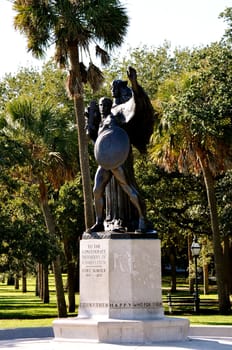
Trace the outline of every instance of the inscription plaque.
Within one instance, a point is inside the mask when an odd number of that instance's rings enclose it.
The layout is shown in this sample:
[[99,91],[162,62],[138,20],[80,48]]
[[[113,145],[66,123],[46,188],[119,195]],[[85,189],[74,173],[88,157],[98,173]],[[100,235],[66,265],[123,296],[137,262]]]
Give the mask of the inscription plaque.
[[102,247],[100,243],[88,243],[86,248],[81,250],[81,268],[82,276],[84,276],[87,278],[98,278],[103,277],[103,276],[106,272],[107,259],[106,254],[106,249]]

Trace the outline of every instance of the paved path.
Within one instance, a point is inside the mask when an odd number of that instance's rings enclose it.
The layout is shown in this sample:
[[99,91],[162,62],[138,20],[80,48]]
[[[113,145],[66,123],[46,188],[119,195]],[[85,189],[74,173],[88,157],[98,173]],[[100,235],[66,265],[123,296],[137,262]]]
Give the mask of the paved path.
[[3,350],[189,350],[232,350],[232,329],[231,325],[226,327],[190,327],[190,334],[186,341],[178,342],[166,342],[150,344],[111,344],[91,342],[81,342],[75,343],[71,341],[65,341],[59,342],[54,339],[52,327],[30,328],[0,329],[0,349]]
[[20,328],[0,329],[0,341],[7,340],[17,339],[21,338],[51,338],[54,336],[52,327],[21,327],[23,328],[18,327]]
[[83,343],[61,342],[57,342],[52,338],[38,339],[19,339],[0,341],[0,346],[1,350],[59,350],[79,350],[190,350],[232,350],[232,338],[211,339],[203,338],[189,338],[188,340],[181,342],[158,343],[154,344],[138,345],[119,345],[115,344],[93,343]]

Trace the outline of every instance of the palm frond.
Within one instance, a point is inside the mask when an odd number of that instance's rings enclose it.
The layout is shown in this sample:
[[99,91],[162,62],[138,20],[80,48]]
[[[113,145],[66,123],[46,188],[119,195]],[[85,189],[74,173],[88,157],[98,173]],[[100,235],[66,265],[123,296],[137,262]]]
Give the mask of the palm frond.
[[100,69],[97,67],[92,63],[90,63],[88,68],[87,75],[87,79],[90,85],[93,90],[94,93],[99,90],[101,86],[104,81],[104,77]]
[[51,39],[50,35],[51,15],[52,11],[51,10],[50,5],[47,1],[29,0],[15,0],[13,4],[13,8],[17,14],[14,18],[14,24],[15,28],[19,30],[23,34],[28,38],[27,42],[28,50],[32,52],[35,57],[39,58],[44,56],[46,49],[51,45],[50,39]]
[[81,95],[82,93],[82,87],[80,83],[77,78],[76,74],[71,70],[70,69],[66,82],[66,90],[68,94],[69,97],[72,98],[75,96],[77,97]]
[[54,152],[49,152],[49,158],[55,160],[55,162],[60,163],[58,164],[63,164],[63,160],[61,156],[60,152],[56,152],[52,151]]
[[127,15],[125,7],[121,5],[119,1],[113,1],[107,2],[107,4],[105,0],[99,0],[96,5],[94,9],[94,16],[91,18],[89,18],[89,27],[93,30],[94,36],[104,43],[105,47],[111,49],[114,47],[118,47],[121,45],[126,34],[129,23],[129,19]]
[[33,105],[32,106],[32,101],[28,98],[24,96],[20,96],[20,97],[11,101],[7,104],[7,111],[10,115],[14,121],[16,121],[25,128],[31,128],[36,122]]
[[82,81],[83,83],[87,83],[88,78],[87,77],[87,69],[83,62],[80,62],[80,70]]
[[110,61],[110,57],[108,53],[108,52],[103,49],[98,45],[96,45],[96,56],[99,56],[101,60],[101,63],[104,65],[108,64]]
[[60,41],[56,46],[54,58],[56,63],[58,63],[58,64],[61,69],[65,68],[67,61],[67,51],[65,46],[61,45]]

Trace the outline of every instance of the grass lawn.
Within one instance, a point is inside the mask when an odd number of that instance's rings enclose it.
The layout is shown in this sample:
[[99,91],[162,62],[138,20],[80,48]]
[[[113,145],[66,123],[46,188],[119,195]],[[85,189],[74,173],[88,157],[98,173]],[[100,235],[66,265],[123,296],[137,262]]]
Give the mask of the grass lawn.
[[[190,319],[190,324],[195,325],[232,325],[232,311],[230,315],[219,315],[217,302],[218,298],[217,292],[216,285],[209,285],[209,293],[206,295],[203,294],[203,287],[200,283],[199,288],[199,293],[200,299],[202,303],[200,301],[200,311],[199,315],[194,314],[193,307],[184,307],[184,305],[180,306],[181,312],[178,312],[178,307],[176,313],[174,308],[173,317],[184,317]],[[191,297],[189,290],[188,278],[181,276],[177,276],[177,292],[171,294],[175,296],[187,297],[187,298]],[[163,303],[165,314],[170,317],[168,310],[169,310],[167,302],[167,294],[170,293],[170,277],[165,275],[162,279],[162,294],[164,303]],[[204,306],[204,299],[212,301],[212,306]]]
[[[35,278],[31,277],[27,278],[27,292],[23,294],[20,289],[16,291],[14,286],[7,286],[6,283],[0,283],[0,328],[32,327],[52,326],[52,321],[58,317],[56,299],[54,280],[52,273],[49,277],[50,300],[50,304],[44,304],[37,295],[35,297]],[[69,315],[70,317],[77,315],[77,308],[75,313]],[[79,301],[79,294],[76,298],[77,304]],[[64,274],[64,286],[66,276]],[[66,300],[68,305],[67,298]]]
[[[210,315],[203,315],[199,314],[201,315],[189,315],[186,317],[190,320],[190,324],[193,325],[204,325],[213,326],[211,325],[220,326],[232,326],[232,315],[220,315],[216,314]],[[183,317],[185,316],[180,316]]]
[[[50,304],[43,304],[39,297],[35,296],[35,278],[31,277],[27,279],[27,293],[22,293],[21,290],[15,290],[14,286],[8,286],[4,283],[0,282],[0,328],[37,327],[52,326],[52,321],[57,318],[57,311],[55,290],[54,281],[54,277],[51,273],[49,276],[50,296]],[[195,315],[192,309],[188,310],[183,308],[182,311],[172,315],[168,315],[168,306],[166,302],[167,294],[170,288],[170,277],[164,277],[162,289],[165,314],[171,317],[184,317],[189,319],[192,325],[202,324],[205,325],[232,325],[232,314],[225,316],[219,315],[217,309],[215,306],[208,310],[201,310],[199,315]],[[186,297],[190,295],[188,289],[187,281],[183,278],[179,277],[177,283],[177,288],[178,290],[175,295]],[[200,287],[200,297],[201,299],[205,298],[215,300],[217,297],[215,286],[211,287],[210,293],[205,297],[201,291],[201,285]],[[76,312],[67,316],[71,317],[75,317],[78,311],[79,295],[76,295],[76,301],[77,305]],[[64,286],[66,277],[64,274]]]
[[11,329],[16,328],[35,327],[51,327],[52,325],[52,321],[57,318],[46,318],[42,319],[0,319],[0,329]]

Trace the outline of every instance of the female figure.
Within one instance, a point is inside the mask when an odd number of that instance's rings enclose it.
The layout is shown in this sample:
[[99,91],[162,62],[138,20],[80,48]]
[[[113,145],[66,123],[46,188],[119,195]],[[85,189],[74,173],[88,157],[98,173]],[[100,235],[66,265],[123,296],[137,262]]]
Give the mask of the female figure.
[[[112,85],[112,94],[114,98],[114,103],[113,107],[111,99],[103,97],[99,102],[99,111],[89,108],[88,121],[95,119],[90,116],[101,116],[101,119],[97,135],[95,131],[95,156],[99,166],[95,176],[94,193],[94,197],[96,217],[96,224],[88,231],[93,232],[105,231],[105,228],[122,231],[128,229],[140,233],[146,231],[145,220],[145,208],[138,192],[134,177],[133,166],[133,157],[131,149],[131,142],[143,153],[146,149],[146,145],[152,132],[154,120],[153,115],[153,109],[149,100],[143,89],[138,85],[136,72],[131,66],[128,70],[128,76],[132,84],[132,89],[129,88],[126,81],[119,80],[115,80]],[[93,135],[93,123],[89,123],[88,127],[89,133]],[[106,219],[104,213],[105,202],[103,198],[106,190]],[[145,126],[145,130],[141,130],[141,125]],[[136,138],[139,134],[139,140]]]

